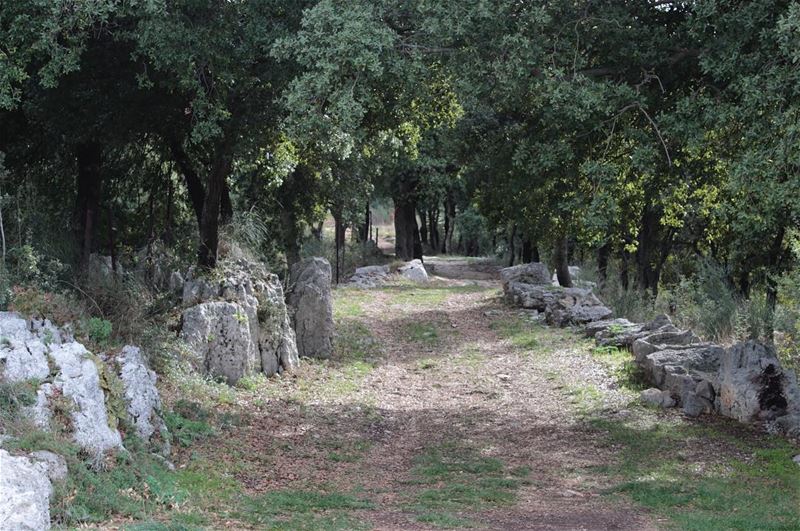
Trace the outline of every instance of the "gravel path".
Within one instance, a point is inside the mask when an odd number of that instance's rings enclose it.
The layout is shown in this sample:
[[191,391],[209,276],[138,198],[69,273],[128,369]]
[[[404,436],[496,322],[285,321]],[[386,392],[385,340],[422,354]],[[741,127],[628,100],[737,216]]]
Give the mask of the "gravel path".
[[[617,409],[631,398],[615,391],[602,367],[586,354],[586,343],[570,332],[542,330],[542,345],[528,351],[498,337],[493,324],[515,316],[516,311],[503,306],[490,264],[444,263],[448,274],[481,280],[437,279],[424,289],[402,285],[361,292],[342,291],[336,297],[359,297],[360,315],[346,318],[368,328],[381,352],[373,370],[331,393],[331,368],[311,364],[283,383],[284,387],[266,407],[270,414],[259,415],[231,437],[249,447],[246,456],[270,455],[267,464],[254,459],[239,475],[254,493],[328,485],[344,491],[355,489],[368,493],[376,507],[356,514],[375,529],[430,529],[408,508],[415,491],[413,472],[415,460],[427,448],[450,443],[474,449],[484,456],[499,459],[509,467],[527,467],[530,480],[518,490],[514,505],[455,511],[481,529],[652,529],[655,524],[647,514],[620,501],[600,496],[605,487],[589,470],[613,460],[612,449],[595,445],[596,433],[583,422],[579,411],[569,402],[568,382],[591,382],[604,391],[603,397]],[[331,448],[355,448],[363,449],[356,459],[331,461]],[[429,341],[415,337],[414,326],[433,322],[435,336]]]

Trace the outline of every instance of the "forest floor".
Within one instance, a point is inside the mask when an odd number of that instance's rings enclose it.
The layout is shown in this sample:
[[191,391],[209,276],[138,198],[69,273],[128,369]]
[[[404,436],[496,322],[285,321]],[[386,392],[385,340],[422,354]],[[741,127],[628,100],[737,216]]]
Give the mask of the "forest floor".
[[193,380],[168,382],[164,395],[180,425],[175,457],[177,486],[189,495],[151,514],[148,522],[110,522],[107,527],[139,530],[184,529],[381,529],[404,530],[444,528],[511,529],[800,529],[800,473],[790,458],[799,451],[783,439],[760,434],[745,426],[715,418],[685,419],[676,411],[651,410],[637,403],[641,388],[627,352],[597,348],[574,331],[546,328],[533,314],[504,306],[492,265],[483,261],[431,260],[434,272],[456,278],[438,278],[425,285],[397,283],[371,290],[335,289],[336,356],[328,361],[305,361],[297,372],[277,378],[245,380],[237,390]]

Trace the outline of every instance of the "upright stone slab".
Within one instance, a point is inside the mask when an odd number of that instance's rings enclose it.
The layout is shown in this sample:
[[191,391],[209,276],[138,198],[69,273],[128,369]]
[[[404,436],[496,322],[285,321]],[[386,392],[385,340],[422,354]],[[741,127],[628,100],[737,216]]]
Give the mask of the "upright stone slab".
[[316,257],[303,260],[292,267],[291,278],[291,286],[288,296],[288,302],[291,310],[296,336],[298,355],[314,358],[329,358],[333,352],[333,339],[334,329],[332,313],[331,278],[331,265],[323,258]]
[[12,456],[5,450],[0,449],[0,529],[12,531],[38,531],[47,530],[51,528],[50,520],[49,503],[52,492],[52,485],[48,477],[48,467],[23,456]]

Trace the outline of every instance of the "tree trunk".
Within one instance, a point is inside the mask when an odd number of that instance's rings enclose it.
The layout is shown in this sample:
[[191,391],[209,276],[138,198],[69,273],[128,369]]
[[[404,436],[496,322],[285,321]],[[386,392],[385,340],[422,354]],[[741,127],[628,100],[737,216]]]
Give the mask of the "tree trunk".
[[321,220],[316,226],[312,226],[311,231],[312,235],[317,241],[321,241],[322,240],[323,228],[323,223]]
[[559,284],[563,287],[572,287],[567,258],[567,251],[568,241],[567,237],[564,236],[557,238],[554,247],[553,259],[557,277]]
[[428,213],[429,219],[428,227],[429,229],[429,239],[431,248],[435,254],[439,251],[441,242],[440,241],[440,237],[438,229],[438,208],[434,209],[430,209]]
[[533,246],[530,238],[524,238],[522,245],[522,252],[521,257],[522,263],[531,263],[533,260]]
[[629,261],[630,253],[623,250],[620,254],[620,283],[623,289],[626,291],[628,290],[630,285],[629,276]]
[[415,211],[413,203],[409,200],[401,201],[396,200],[394,221],[395,227],[395,254],[398,259],[406,261],[412,260],[414,256]]
[[510,253],[508,265],[509,267],[513,266],[516,258],[515,253],[515,240],[517,227],[515,223],[512,228],[510,236],[508,240],[509,244],[509,249]]
[[176,141],[170,141],[170,148],[172,157],[185,181],[190,201],[198,223],[199,228],[202,224],[202,217],[206,193],[202,180],[193,166],[187,154],[180,143]]
[[166,202],[165,225],[163,236],[163,239],[166,244],[172,244],[174,240],[173,233],[173,213],[174,191],[174,185],[171,176],[168,176],[167,181],[167,195]]
[[220,211],[221,220],[222,224],[227,224],[231,222],[233,215],[233,208],[231,200],[227,175],[223,181],[223,186],[221,198]]
[[599,287],[602,288],[607,284],[608,263],[611,247],[609,243],[604,243],[597,251],[598,282]]
[[448,191],[445,201],[445,232],[443,246],[443,253],[452,253],[452,241],[454,230],[454,226],[456,214],[456,209],[455,200],[451,191]]
[[218,255],[219,231],[220,211],[226,180],[232,168],[232,147],[228,141],[223,141],[215,148],[214,159],[208,179],[200,226],[200,243],[198,251],[198,267],[205,269],[212,269],[216,266]]
[[419,225],[419,234],[421,243],[428,247],[429,244],[429,234],[427,221],[426,214],[424,210],[420,210],[418,214],[420,222]]
[[360,231],[360,242],[366,243],[370,238],[370,232],[371,214],[370,203],[367,199],[365,207],[365,212],[364,223]]
[[100,204],[102,180],[101,170],[102,162],[102,146],[96,142],[90,142],[77,145],[76,154],[78,168],[77,183],[77,209],[79,236],[81,255],[81,264],[87,265],[93,246],[93,235]]

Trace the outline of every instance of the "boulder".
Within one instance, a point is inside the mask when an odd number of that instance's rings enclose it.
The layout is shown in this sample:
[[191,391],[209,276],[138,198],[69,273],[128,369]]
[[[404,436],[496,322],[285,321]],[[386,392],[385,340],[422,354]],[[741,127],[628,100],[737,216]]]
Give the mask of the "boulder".
[[545,311],[547,307],[554,303],[557,297],[557,290],[551,286],[537,285],[511,281],[508,285],[505,291],[507,300],[512,304],[527,309],[534,309],[541,312]]
[[0,312],[0,379],[10,382],[18,382],[33,379],[41,380],[47,377],[50,372],[46,354],[47,350],[45,340],[34,334],[29,327],[29,323],[18,314],[11,312]]
[[390,272],[388,265],[374,265],[361,267],[356,269],[353,276],[349,280],[347,284],[354,287],[365,288],[373,288],[382,285],[388,280]]
[[48,466],[34,461],[25,456],[13,456],[5,450],[0,449],[0,512],[0,529],[12,531],[38,531],[50,529],[50,519],[49,504],[53,489],[48,474]]
[[614,313],[601,303],[599,299],[589,290],[578,288],[561,288],[555,292],[555,300],[545,308],[545,316],[548,323],[555,326],[583,325],[589,322],[608,319]]
[[672,324],[668,316],[664,315],[659,315],[652,322],[641,324],[630,323],[629,325],[617,326],[610,325],[599,331],[595,335],[597,342],[602,346],[611,346],[631,348],[637,339],[647,336],[655,332],[676,332],[680,330]]
[[670,392],[672,396],[679,397],[682,405],[688,393],[695,393],[699,382],[715,380],[720,358],[725,349],[717,345],[705,344],[692,346],[671,348],[654,352],[636,361],[643,368],[648,379],[659,388]]
[[689,417],[697,417],[703,414],[708,414],[714,412],[714,406],[712,401],[700,396],[693,392],[688,392],[683,399],[682,408],[684,414]]
[[330,358],[333,352],[333,337],[334,331],[331,288],[331,265],[323,258],[310,258],[293,265],[291,273],[291,287],[287,296],[297,340],[297,349],[300,356],[325,359]]
[[239,304],[219,301],[197,304],[183,312],[180,337],[202,362],[206,373],[213,377],[221,378],[232,386],[246,375],[254,373],[257,368],[256,347],[252,342],[249,319],[245,310]]
[[162,416],[160,396],[156,387],[157,375],[149,369],[141,352],[138,347],[128,345],[124,347],[115,359],[118,375],[123,385],[128,424],[134,427],[139,438],[157,445],[162,453],[169,454],[169,434]]
[[78,445],[96,455],[101,455],[110,450],[122,449],[121,437],[118,431],[112,427],[105,405],[106,398],[101,385],[98,367],[102,362],[93,357],[80,343],[72,342],[51,347],[49,355],[58,371],[53,381],[53,385],[62,399],[67,402],[66,407],[71,410],[70,417],[74,438]]
[[625,318],[617,318],[615,319],[608,319],[587,323],[584,327],[584,334],[590,338],[595,338],[599,333],[608,331],[611,336],[617,335],[628,329],[639,328],[640,330],[643,325],[634,323]]
[[657,407],[666,408],[674,407],[676,403],[669,393],[656,388],[650,388],[641,392],[640,396],[640,400],[645,404]]
[[49,480],[54,483],[66,480],[68,472],[67,464],[64,457],[52,452],[41,450],[30,453],[29,458],[35,463],[41,466]]
[[538,262],[532,262],[502,269],[500,271],[504,292],[512,282],[524,284],[547,286],[551,285],[550,273],[546,265]]
[[216,377],[221,377],[231,384],[248,374],[259,371],[269,375],[296,367],[299,362],[294,332],[288,314],[280,281],[276,275],[268,273],[263,265],[242,259],[220,263],[215,278],[198,277],[190,270],[182,289],[184,305],[192,305],[183,312],[180,335],[195,355],[197,367]]
[[733,345],[722,354],[718,378],[719,384],[716,400],[716,405],[720,413],[744,422],[760,419],[767,420],[800,413],[800,395],[794,373],[783,369],[772,346],[765,345],[752,340]]
[[397,271],[404,278],[417,282],[428,282],[429,278],[426,270],[420,259],[415,259],[399,267]]

